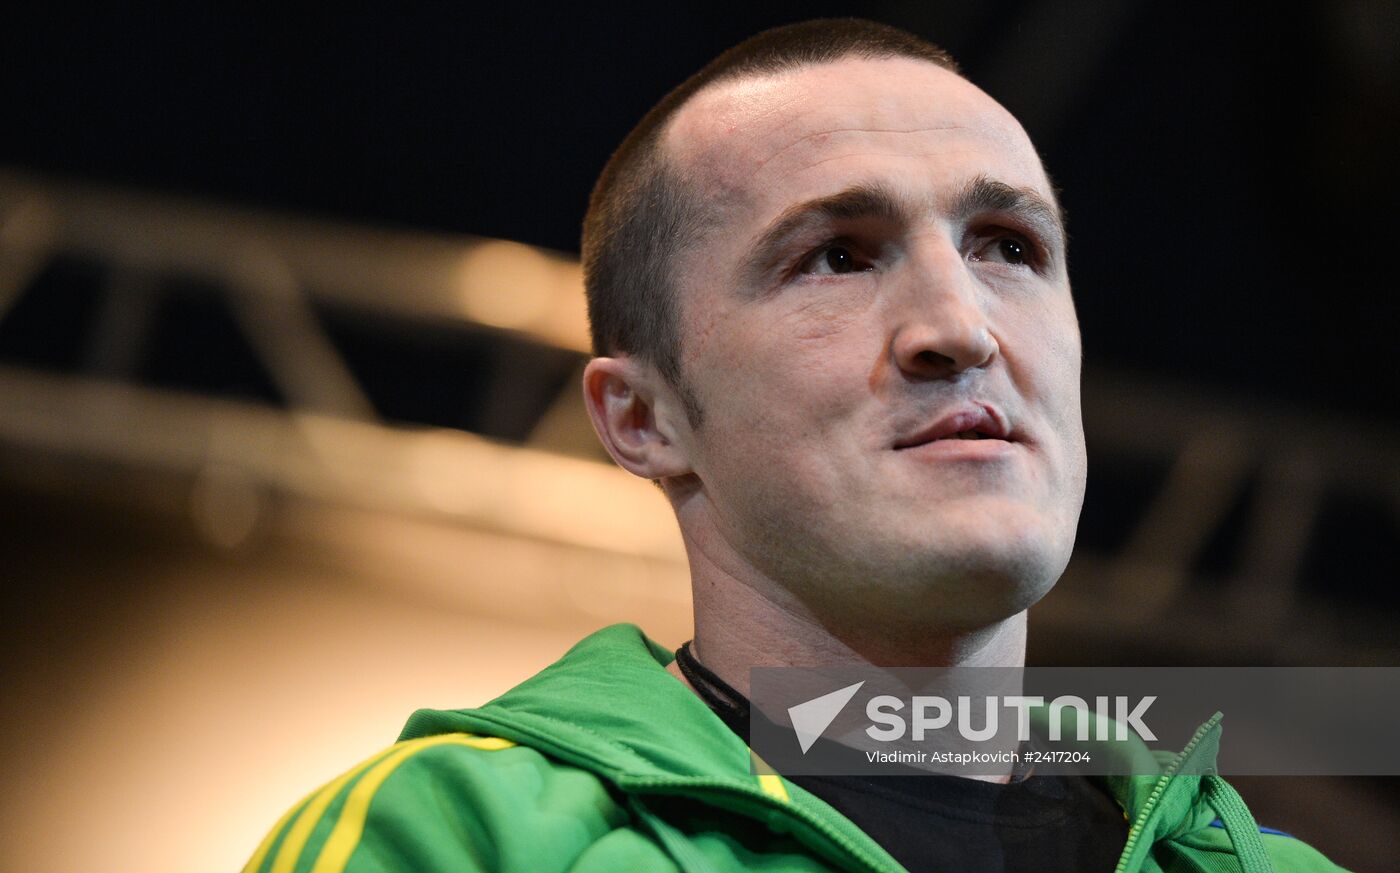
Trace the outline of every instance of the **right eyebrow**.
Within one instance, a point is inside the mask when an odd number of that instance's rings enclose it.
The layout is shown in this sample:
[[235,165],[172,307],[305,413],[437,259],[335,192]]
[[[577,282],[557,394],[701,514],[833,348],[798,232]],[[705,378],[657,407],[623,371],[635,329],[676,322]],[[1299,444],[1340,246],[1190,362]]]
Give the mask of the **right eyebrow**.
[[745,262],[745,272],[754,273],[767,271],[782,254],[790,240],[810,228],[833,222],[873,218],[894,221],[906,219],[906,213],[898,198],[886,187],[873,184],[859,184],[836,193],[816,198],[796,204],[785,210],[764,229],[756,239]]

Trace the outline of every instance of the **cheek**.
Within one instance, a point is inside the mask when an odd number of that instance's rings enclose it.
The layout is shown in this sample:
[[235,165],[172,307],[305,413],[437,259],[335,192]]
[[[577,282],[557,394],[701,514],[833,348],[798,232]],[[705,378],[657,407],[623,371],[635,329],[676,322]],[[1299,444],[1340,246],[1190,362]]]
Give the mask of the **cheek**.
[[770,318],[735,319],[711,335],[706,355],[694,365],[706,369],[695,380],[703,383],[702,399],[713,449],[712,461],[743,471],[742,475],[770,480],[787,479],[789,488],[799,485],[820,491],[833,489],[834,470],[849,465],[849,456],[858,446],[860,428],[852,426],[868,398],[867,376],[872,362],[863,359],[856,316],[832,306],[814,303]]
[[731,311],[721,323],[713,323],[708,334],[703,366],[709,367],[718,392],[714,401],[722,406],[736,400],[754,416],[753,407],[761,407],[763,421],[751,422],[760,427],[810,430],[830,425],[863,402],[870,369],[879,354],[880,339],[868,316],[873,295],[853,292],[852,287],[825,288],[799,288],[783,299]]
[[1055,364],[1046,370],[1054,377],[1053,401],[1049,412],[1058,422],[1067,441],[1082,454],[1083,439],[1081,409],[1081,386],[1082,346],[1076,317],[1072,305],[1067,298],[1051,316],[1050,324],[1056,325],[1056,329],[1048,331],[1046,357]]
[[1080,388],[1082,348],[1072,302],[1067,291],[1062,296],[1047,299],[1005,315],[1007,356],[1011,377],[1027,406],[1026,411],[1038,419],[1042,446],[1050,463],[1048,486],[1055,500],[1060,500],[1076,493],[1082,495],[1086,466]]
[[997,316],[1003,327],[1003,352],[1025,399],[1036,405],[1041,413],[1054,420],[1078,420],[1080,372],[1082,352],[1076,316],[1067,290],[1062,294],[1030,300],[1021,305],[1007,306]]
[[815,356],[829,357],[835,350],[863,348],[868,345],[869,333],[868,315],[875,309],[878,289],[873,278],[859,277],[826,282],[814,280],[811,288],[804,289],[801,299],[783,310],[774,328],[793,341],[795,353]]
[[860,386],[860,375],[839,359],[835,349],[827,350],[819,339],[791,343],[785,348],[769,348],[742,359],[732,359],[714,374],[711,393],[716,422],[723,421],[726,431],[747,431],[753,439],[765,441],[773,451],[794,451],[805,445],[820,442],[852,414],[856,398],[853,391]]

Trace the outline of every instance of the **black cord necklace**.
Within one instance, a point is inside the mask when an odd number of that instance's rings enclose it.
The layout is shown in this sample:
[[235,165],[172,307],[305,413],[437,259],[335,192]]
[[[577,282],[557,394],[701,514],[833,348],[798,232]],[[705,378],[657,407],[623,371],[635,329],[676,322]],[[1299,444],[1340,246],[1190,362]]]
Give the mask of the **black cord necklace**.
[[[730,730],[748,742],[751,736],[751,705],[748,699],[699,661],[690,649],[694,640],[685,642],[675,653],[677,666],[701,698]],[[1032,775],[1035,765],[1017,762],[1012,772],[1012,783],[1020,782]]]
[[699,695],[731,731],[746,739],[750,732],[750,704],[747,698],[698,661],[691,650],[692,641],[687,641],[675,653],[677,666]]

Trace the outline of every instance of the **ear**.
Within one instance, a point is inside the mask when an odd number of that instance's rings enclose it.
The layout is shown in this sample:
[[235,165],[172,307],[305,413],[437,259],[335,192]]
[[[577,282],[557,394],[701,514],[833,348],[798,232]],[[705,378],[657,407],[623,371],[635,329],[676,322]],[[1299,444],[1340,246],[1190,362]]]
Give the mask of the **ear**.
[[654,480],[691,473],[690,459],[685,447],[689,430],[679,400],[654,367],[633,357],[595,357],[586,365],[583,376],[584,401],[594,428],[606,450],[619,465],[638,476]]

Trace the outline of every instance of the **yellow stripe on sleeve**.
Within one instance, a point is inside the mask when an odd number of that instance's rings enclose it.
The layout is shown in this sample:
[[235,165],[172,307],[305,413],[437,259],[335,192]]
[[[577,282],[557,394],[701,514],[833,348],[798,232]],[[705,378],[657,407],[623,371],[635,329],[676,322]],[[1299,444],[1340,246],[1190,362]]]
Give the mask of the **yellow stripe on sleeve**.
[[266,857],[277,837],[291,819],[317,792],[313,791],[287,810],[266,835],[251,858],[243,869],[242,873],[258,873]]
[[790,795],[782,779],[773,768],[769,765],[750,748],[749,750],[752,766],[756,774],[760,789],[766,794],[784,802],[790,802]]
[[757,778],[761,788],[765,793],[787,803],[790,799],[790,796],[780,776],[775,774],[758,774]]
[[[287,834],[274,860],[270,873],[291,873],[314,827],[328,806],[348,782],[402,745],[398,744],[370,758],[326,785],[312,796],[311,800],[305,804]],[[256,873],[257,867],[250,862],[247,873]],[[274,835],[281,829],[280,821],[278,827],[273,830]],[[270,835],[267,843],[269,847],[274,836]],[[255,856],[255,860],[262,860]]]
[[356,785],[347,798],[336,825],[323,847],[311,873],[342,873],[362,836],[370,805],[377,790],[399,765],[416,753],[435,746],[453,744],[489,751],[511,748],[516,743],[497,737],[482,737],[459,733],[427,737],[400,744],[370,770]]
[[476,736],[464,734],[459,734],[458,736],[465,745],[482,750],[491,751],[506,749],[518,745],[514,742],[500,737],[484,736]]

